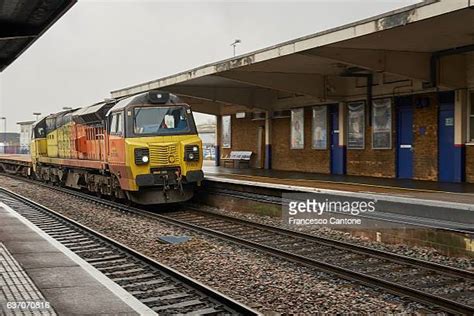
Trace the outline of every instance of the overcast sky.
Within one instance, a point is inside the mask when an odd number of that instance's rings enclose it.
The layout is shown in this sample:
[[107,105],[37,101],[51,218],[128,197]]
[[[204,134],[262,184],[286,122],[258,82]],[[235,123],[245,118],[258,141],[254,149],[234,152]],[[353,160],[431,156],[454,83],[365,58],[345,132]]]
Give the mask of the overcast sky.
[[238,37],[243,42],[237,49],[237,54],[244,53],[385,12],[418,2],[417,0],[358,0],[270,1],[153,1],[135,0],[125,1],[111,0],[105,1],[79,0],[77,4],[67,13],[19,58],[0,75],[0,116],[6,116],[8,121],[8,131],[18,131],[17,121],[33,119],[32,112],[53,113],[66,106],[76,107],[89,105],[110,96],[110,91],[180,72],[207,63],[231,57],[232,53],[231,43]]

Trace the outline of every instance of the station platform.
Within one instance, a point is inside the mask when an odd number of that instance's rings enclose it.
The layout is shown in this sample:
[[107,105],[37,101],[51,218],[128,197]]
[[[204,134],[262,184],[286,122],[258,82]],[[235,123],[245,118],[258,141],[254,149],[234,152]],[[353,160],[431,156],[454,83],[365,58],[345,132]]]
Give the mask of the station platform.
[[0,202],[0,315],[71,315],[75,314],[88,315],[139,315],[155,313],[86,262],[43,232],[6,205]]
[[470,235],[474,233],[474,185],[467,183],[445,183],[421,181],[349,176],[341,176],[285,171],[254,169],[236,169],[212,166],[208,164],[203,167],[207,189],[214,187],[235,189],[237,185],[244,192],[274,192],[282,198],[284,193],[302,193],[317,194],[317,199],[321,201],[330,200],[357,201],[376,201],[375,211],[370,217],[384,221],[409,223],[416,225],[466,233]]
[[237,169],[212,166],[208,164],[203,167],[205,175],[208,179],[218,180],[221,179],[232,179],[253,182],[256,184],[265,184],[283,185],[295,188],[303,188],[329,190],[345,192],[364,193],[371,193],[385,195],[403,196],[409,198],[448,202],[474,204],[474,184],[468,183],[446,183],[431,181],[412,180],[384,178],[342,175],[336,175],[274,170],[254,169]]
[[[263,183],[305,188],[331,190],[349,192],[372,193],[407,197],[411,198],[446,202],[474,204],[474,183],[447,183],[432,181],[413,180],[385,178],[343,175],[336,175],[312,173],[288,171],[257,169],[241,169],[218,167],[214,166],[212,161],[205,161],[203,168],[205,175],[210,179],[231,179],[254,182],[255,184]],[[31,164],[31,158],[29,155],[17,154],[0,154],[0,162],[5,161],[26,165]]]

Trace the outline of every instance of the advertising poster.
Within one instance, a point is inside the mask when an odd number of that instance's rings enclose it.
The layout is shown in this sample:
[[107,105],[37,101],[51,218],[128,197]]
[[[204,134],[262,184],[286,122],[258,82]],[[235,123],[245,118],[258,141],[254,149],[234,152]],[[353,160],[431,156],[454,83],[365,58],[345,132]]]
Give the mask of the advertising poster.
[[312,149],[327,149],[327,106],[319,106],[313,107],[312,124]]
[[293,109],[295,110],[291,110],[291,149],[303,149],[304,147],[304,109]]
[[227,115],[228,116],[222,116],[222,148],[231,148],[231,116]]
[[352,102],[348,104],[348,135],[347,142],[348,140],[347,149],[364,149],[365,139],[365,102],[361,101],[359,102]]
[[372,133],[372,145],[373,149],[392,149],[392,106],[390,97],[385,99],[373,100],[372,121],[373,126]]

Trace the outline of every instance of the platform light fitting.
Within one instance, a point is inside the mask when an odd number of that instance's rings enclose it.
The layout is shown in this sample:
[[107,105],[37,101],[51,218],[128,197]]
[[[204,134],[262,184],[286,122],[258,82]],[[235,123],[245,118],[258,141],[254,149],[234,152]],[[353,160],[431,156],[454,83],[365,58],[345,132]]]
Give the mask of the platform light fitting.
[[241,42],[241,40],[239,39],[235,39],[235,41],[229,46],[233,46],[233,55],[235,58],[236,54],[236,48],[237,44],[240,44]]

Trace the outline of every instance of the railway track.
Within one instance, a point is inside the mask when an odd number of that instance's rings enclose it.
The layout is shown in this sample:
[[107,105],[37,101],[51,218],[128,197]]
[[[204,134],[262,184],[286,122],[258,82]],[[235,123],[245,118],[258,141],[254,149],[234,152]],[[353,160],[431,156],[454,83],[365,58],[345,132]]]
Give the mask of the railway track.
[[435,310],[455,314],[474,315],[474,273],[468,271],[357,245],[252,222],[241,219],[195,209],[191,206],[186,206],[188,210],[159,214],[105,200],[86,194],[59,187],[51,187],[75,196],[121,210],[182,227],[269,254],[306,266],[337,275],[342,278],[385,290],[424,304]]
[[153,310],[159,314],[226,315],[230,314],[257,315],[255,311],[172,269],[138,253],[133,250],[62,215],[8,190],[0,188],[0,200],[59,242],[68,248]]
[[170,213],[163,215],[179,224],[183,223],[190,228],[226,239],[233,242],[245,244],[252,248],[270,253],[277,256],[311,267],[316,267],[327,272],[336,274],[343,278],[359,282],[371,286],[382,288],[396,294],[406,296],[429,306],[435,306],[446,312],[474,315],[474,273],[464,270],[437,264],[383,251],[348,243],[315,236],[253,222],[210,212],[195,209]]
[[[411,226],[416,226],[453,232],[464,234],[473,234],[474,230],[471,224],[451,223],[441,220],[429,220],[413,216],[387,213],[381,212],[377,212],[374,214],[363,214],[353,215],[354,218],[362,218],[376,220],[381,220],[385,222],[389,222]],[[240,190],[222,187],[209,187],[205,189],[207,194],[218,195],[238,199],[243,199],[252,201],[280,206],[285,205],[294,200],[289,200],[284,198],[280,195],[276,195],[267,191],[265,194],[260,193],[248,192],[244,190]]]

